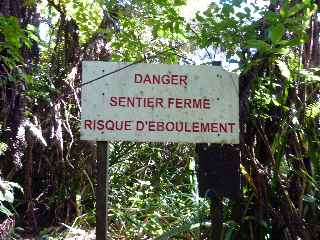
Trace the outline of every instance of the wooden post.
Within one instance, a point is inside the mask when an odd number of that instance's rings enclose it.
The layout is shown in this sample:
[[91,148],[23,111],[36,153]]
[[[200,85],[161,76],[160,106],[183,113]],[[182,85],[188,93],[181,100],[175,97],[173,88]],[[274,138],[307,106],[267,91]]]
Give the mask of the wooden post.
[[223,206],[222,202],[223,198],[221,197],[215,196],[211,198],[210,209],[211,220],[212,238],[210,239],[215,240],[221,240],[222,233],[223,227]]
[[[240,195],[240,177],[239,173],[240,161],[239,147],[235,146],[216,144],[212,144],[208,146],[208,144],[196,144],[196,151],[198,155],[198,174],[199,192],[201,197],[210,198],[210,211],[212,228],[211,226],[211,235],[210,239],[215,240],[220,240],[223,234],[223,197],[227,197],[232,200],[239,203]],[[234,212],[235,216],[240,214]]]
[[107,205],[108,183],[108,141],[97,141],[97,172],[96,195],[96,240],[107,240],[107,234],[108,224],[107,219],[108,209]]

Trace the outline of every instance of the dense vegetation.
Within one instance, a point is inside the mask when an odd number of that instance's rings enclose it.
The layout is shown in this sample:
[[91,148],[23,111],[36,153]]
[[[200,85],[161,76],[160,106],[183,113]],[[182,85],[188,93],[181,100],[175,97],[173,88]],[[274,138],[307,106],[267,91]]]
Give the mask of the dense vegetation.
[[[67,234],[83,235],[95,226],[95,143],[79,141],[81,60],[193,64],[209,64],[223,56],[224,64],[237,63],[240,82],[240,110],[241,138],[240,145],[235,147],[241,149],[241,198],[236,202],[227,199],[223,202],[224,214],[224,239],[259,239],[312,240],[320,239],[320,84],[319,1],[307,0],[256,1],[248,5],[240,0],[213,1],[203,13],[197,13],[193,20],[186,19],[182,13],[185,0],[46,0],[1,0],[0,5],[0,212],[0,239],[16,239],[34,236],[65,238]],[[110,146],[110,164],[109,229],[112,239],[207,239],[210,233],[209,205],[206,199],[198,198],[196,172],[197,163],[193,144],[113,142]],[[233,213],[235,209],[240,209],[240,217],[236,218]],[[43,40],[38,36],[47,30]]]

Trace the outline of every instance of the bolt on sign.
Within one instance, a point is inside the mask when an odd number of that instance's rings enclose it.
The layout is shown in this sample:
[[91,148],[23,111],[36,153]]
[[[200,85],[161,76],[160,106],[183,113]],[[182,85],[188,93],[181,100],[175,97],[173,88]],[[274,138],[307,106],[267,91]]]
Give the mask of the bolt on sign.
[[239,144],[239,112],[238,79],[237,75],[228,72],[219,66],[202,66],[154,64],[136,64],[90,61],[84,61],[82,67],[82,91],[81,140],[112,141],[120,140],[131,141],[169,142],[214,143]]

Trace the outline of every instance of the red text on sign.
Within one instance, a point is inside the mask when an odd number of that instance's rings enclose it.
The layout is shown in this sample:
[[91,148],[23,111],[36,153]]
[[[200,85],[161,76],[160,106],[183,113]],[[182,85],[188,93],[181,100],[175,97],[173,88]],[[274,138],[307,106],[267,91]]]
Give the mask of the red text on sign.
[[102,131],[106,130],[111,131],[136,131],[159,132],[175,132],[198,133],[234,133],[235,129],[234,128],[236,124],[228,122],[193,122],[171,121],[166,122],[162,121],[145,121],[139,120],[135,122],[130,120],[124,120],[120,121],[116,120],[104,120],[100,119],[98,120],[84,120],[84,129],[95,131],[95,130]]
[[139,108],[163,108],[165,107],[170,108],[174,108],[181,109],[179,108],[190,109],[210,109],[211,107],[210,103],[210,99],[186,98],[185,99],[181,98],[175,98],[169,97],[165,102],[163,98],[155,97],[135,97],[115,96],[110,97],[109,105],[112,107],[116,107]]
[[188,98],[184,99],[178,98],[170,98],[172,97],[168,98],[168,108],[187,108],[206,109],[210,109],[210,100],[208,99],[192,99]]
[[155,131],[162,132],[200,132],[205,133],[203,132],[220,133],[233,133],[234,129],[235,123],[225,123],[212,122],[208,123],[204,122],[193,122],[191,123],[178,121],[176,122],[171,121],[167,122],[159,121],[137,121],[136,124],[136,130],[139,131],[147,131],[151,132]]
[[147,74],[143,75],[143,74],[136,73],[134,76],[134,82],[137,84],[155,84],[176,85],[187,86],[187,79],[188,79],[186,75],[170,74],[166,74],[162,75],[158,74]]
[[116,97],[118,96],[112,96],[110,99],[110,106],[115,107],[117,106],[122,107],[127,107],[132,108],[139,107],[149,108],[147,107],[156,108],[163,108],[163,98],[147,97],[126,97],[122,96]]
[[132,130],[132,121],[124,120],[126,121],[108,120],[84,120],[84,129],[96,130],[103,131],[101,130],[118,131],[127,131]]

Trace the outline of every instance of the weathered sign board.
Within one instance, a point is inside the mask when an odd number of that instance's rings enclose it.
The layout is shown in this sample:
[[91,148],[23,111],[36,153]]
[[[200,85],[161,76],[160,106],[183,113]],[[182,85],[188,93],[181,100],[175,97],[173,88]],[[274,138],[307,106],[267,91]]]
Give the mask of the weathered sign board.
[[[85,140],[106,141],[114,141],[118,140],[133,141],[209,143],[239,144],[239,115],[238,78],[235,74],[227,72],[219,66],[189,66],[158,64],[135,64],[128,67],[129,63],[119,63],[91,61],[84,61],[82,67],[82,88],[81,139]],[[87,83],[102,76],[99,80]]]
[[[208,148],[206,144],[197,144],[197,150],[199,157],[199,171],[198,175],[201,196],[205,196],[213,192],[217,197],[224,196],[237,199],[239,182],[238,151],[227,151],[221,144],[239,144],[239,110],[238,77],[234,74],[224,71],[221,66],[190,66],[155,64],[136,64],[93,61],[84,61],[82,65],[82,98],[81,127],[80,131],[82,140],[92,140],[97,141],[97,152],[96,223],[96,240],[107,240],[107,227],[108,151],[108,141],[130,141],[212,143],[218,143]],[[219,230],[213,231],[214,240],[219,238],[222,227],[222,220],[218,219],[213,225]],[[227,186],[223,179],[232,176]],[[221,200],[216,201],[212,201],[222,205]],[[226,186],[231,190],[225,191]],[[213,207],[214,211],[220,207]],[[232,187],[228,187],[231,183]]]

